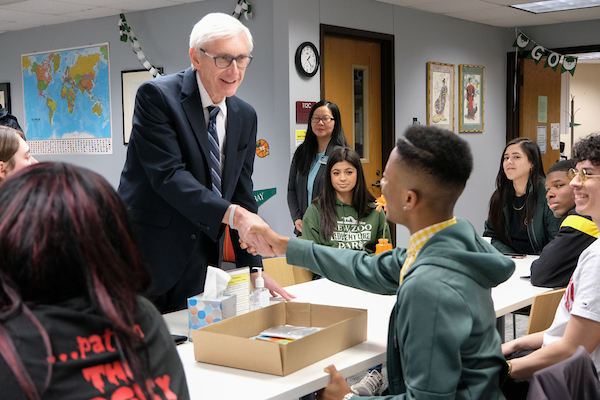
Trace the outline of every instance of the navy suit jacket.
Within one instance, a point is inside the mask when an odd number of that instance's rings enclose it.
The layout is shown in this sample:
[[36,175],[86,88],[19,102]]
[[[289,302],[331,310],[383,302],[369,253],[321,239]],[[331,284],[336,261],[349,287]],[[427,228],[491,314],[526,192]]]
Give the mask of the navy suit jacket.
[[[249,104],[234,96],[226,99],[227,109],[225,156],[222,178],[222,199],[211,191],[209,140],[195,72],[193,67],[175,74],[157,78],[142,84],[137,92],[132,131],[127,156],[118,191],[126,204],[132,220],[137,228],[138,239],[145,259],[150,268],[155,282],[152,294],[161,295],[174,286],[188,263],[195,264],[205,272],[207,265],[220,265],[225,225],[220,222],[230,204],[238,204],[253,212],[258,210],[253,194],[252,172],[255,154],[257,123],[256,111]],[[261,265],[260,257],[254,257],[239,248],[237,232],[231,231],[237,266]]]

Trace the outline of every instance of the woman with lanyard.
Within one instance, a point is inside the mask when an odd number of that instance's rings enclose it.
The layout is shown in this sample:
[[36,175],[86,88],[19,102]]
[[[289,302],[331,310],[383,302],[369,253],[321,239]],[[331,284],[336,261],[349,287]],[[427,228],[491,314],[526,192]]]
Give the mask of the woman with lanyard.
[[296,236],[302,236],[302,218],[307,208],[320,193],[322,188],[322,181],[329,155],[336,149],[342,147],[348,147],[341,124],[340,112],[336,104],[326,100],[322,100],[314,105],[310,112],[305,141],[297,149],[291,163],[288,185],[288,194],[287,198],[291,216],[294,223]]

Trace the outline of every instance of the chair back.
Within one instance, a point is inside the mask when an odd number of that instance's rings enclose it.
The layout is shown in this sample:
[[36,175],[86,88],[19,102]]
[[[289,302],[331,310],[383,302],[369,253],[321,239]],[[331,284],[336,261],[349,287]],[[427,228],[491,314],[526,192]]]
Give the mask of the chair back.
[[526,334],[527,335],[545,330],[552,324],[558,305],[565,292],[565,288],[562,288],[536,295],[533,300]]
[[263,262],[264,271],[283,287],[289,286],[313,280],[312,279],[312,272],[302,268],[288,264],[285,257],[274,257],[272,258],[263,258],[262,262]]

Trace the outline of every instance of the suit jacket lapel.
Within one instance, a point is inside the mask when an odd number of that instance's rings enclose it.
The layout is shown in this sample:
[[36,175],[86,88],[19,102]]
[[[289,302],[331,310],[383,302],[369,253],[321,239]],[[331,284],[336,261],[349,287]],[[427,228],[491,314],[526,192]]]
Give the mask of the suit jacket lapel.
[[238,146],[240,140],[242,124],[242,119],[239,114],[239,107],[233,98],[226,98],[227,110],[227,125],[225,140],[225,164],[223,170],[223,178],[222,182],[223,192],[223,197],[227,199],[231,198],[235,189],[235,185],[233,185],[235,174],[236,176],[236,167],[242,165],[244,160],[237,160]]
[[198,85],[196,78],[196,71],[192,68],[188,68],[185,72],[183,78],[181,103],[183,109],[190,124],[193,133],[197,140],[206,160],[210,160],[210,150],[205,120],[199,92]]

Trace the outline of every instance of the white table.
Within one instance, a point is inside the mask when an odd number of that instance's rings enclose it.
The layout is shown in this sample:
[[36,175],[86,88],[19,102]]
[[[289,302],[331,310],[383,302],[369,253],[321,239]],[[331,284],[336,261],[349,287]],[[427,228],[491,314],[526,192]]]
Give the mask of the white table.
[[492,290],[492,298],[494,302],[494,306],[496,313],[496,317],[500,317],[531,304],[534,296],[551,290],[551,288],[536,287],[530,284],[530,280],[522,277],[529,277],[531,263],[540,256],[528,255],[522,259],[512,259],[515,263],[515,272],[509,279]]
[[[184,367],[190,392],[192,399],[242,398],[247,399],[278,399],[287,400],[301,397],[324,387],[329,383],[329,375],[322,370],[333,363],[345,378],[384,362],[386,355],[388,324],[396,296],[384,296],[372,294],[340,285],[324,279],[287,287],[288,292],[298,297],[295,301],[346,307],[368,309],[368,330],[367,341],[318,362],[285,377],[196,362],[193,353],[193,344],[188,342],[177,346],[178,351]],[[497,318],[531,304],[534,296],[552,289],[533,287],[528,280],[519,277],[528,276],[531,263],[538,256],[528,256],[523,259],[515,259],[516,269],[512,277],[491,291]],[[164,316],[170,331],[175,334],[188,335],[187,310],[168,314]]]
[[[287,291],[297,297],[295,301],[363,309],[368,309],[368,328],[366,341],[284,377],[196,362],[193,353],[193,344],[188,342],[177,346],[178,351],[185,370],[191,399],[255,399],[259,400],[276,399],[288,400],[301,397],[324,387],[329,383],[329,375],[322,370],[332,363],[346,377],[351,376],[381,363],[385,363],[389,317],[397,296],[385,296],[372,294],[337,284],[324,279],[286,287]],[[172,334],[188,335],[187,310],[163,315]]]

